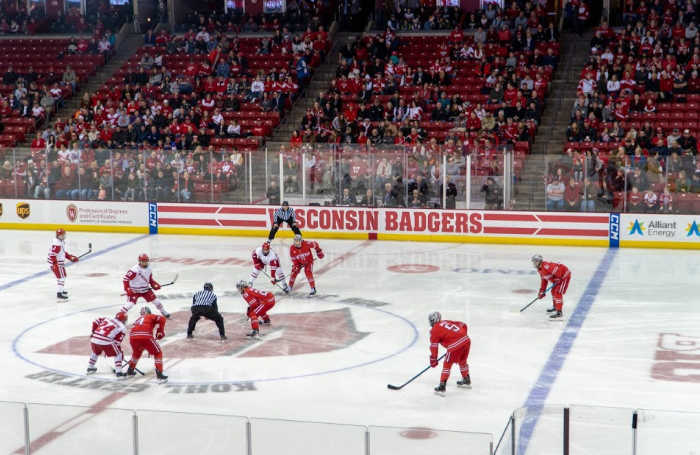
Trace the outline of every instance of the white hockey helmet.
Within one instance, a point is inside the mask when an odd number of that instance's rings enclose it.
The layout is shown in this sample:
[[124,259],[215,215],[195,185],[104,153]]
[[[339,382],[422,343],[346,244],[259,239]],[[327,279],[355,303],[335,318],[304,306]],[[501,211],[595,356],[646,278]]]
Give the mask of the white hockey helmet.
[[147,306],[143,306],[140,311],[140,315],[143,316],[144,316],[147,314],[152,314],[151,309]]
[[436,311],[429,314],[429,322],[431,327],[442,320],[442,318],[441,313]]
[[536,269],[539,269],[542,262],[543,262],[543,258],[540,254],[536,254],[532,256],[531,260],[533,264]]
[[242,280],[240,280],[236,285],[237,289],[242,293],[249,285],[246,281]]
[[301,234],[295,234],[294,239],[294,244],[296,247],[300,247],[302,243],[302,238]]

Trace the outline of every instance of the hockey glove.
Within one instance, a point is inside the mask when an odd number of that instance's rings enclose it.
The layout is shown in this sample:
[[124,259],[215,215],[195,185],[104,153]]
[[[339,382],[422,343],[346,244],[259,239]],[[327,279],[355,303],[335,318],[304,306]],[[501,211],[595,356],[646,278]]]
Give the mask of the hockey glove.
[[438,365],[438,361],[436,357],[432,357],[431,355],[430,360],[430,366],[433,368],[437,366]]
[[67,258],[72,262],[78,262],[79,260],[79,258],[75,256],[71,255],[66,255]]
[[538,294],[538,299],[541,299],[545,297],[546,293],[545,291],[541,290],[540,290]]
[[324,254],[322,250],[317,250],[317,256],[319,259],[323,259],[325,255]]
[[163,338],[164,338],[164,333],[162,332],[157,332],[156,335],[156,339],[159,340]]
[[155,282],[153,282],[152,285],[152,289],[155,290],[159,290],[161,289],[161,285],[159,283]]

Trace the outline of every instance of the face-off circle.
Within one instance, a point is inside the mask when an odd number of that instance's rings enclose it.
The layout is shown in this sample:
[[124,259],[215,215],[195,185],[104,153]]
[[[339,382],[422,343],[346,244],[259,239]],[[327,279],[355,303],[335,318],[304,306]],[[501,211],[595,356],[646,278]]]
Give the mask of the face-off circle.
[[387,270],[398,273],[416,274],[421,273],[430,273],[438,271],[439,267],[434,265],[426,264],[400,264],[387,267]]

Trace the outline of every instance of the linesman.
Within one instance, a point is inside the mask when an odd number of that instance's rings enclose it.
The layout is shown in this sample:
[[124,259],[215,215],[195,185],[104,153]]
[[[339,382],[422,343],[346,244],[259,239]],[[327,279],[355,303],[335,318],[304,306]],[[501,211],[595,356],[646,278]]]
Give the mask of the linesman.
[[188,325],[187,338],[193,338],[193,333],[198,320],[202,317],[214,321],[218,329],[222,341],[226,339],[223,317],[218,310],[217,303],[217,296],[213,292],[213,284],[208,282],[203,285],[203,290],[196,292],[193,297],[193,301],[191,309],[192,314]]
[[269,242],[273,240],[279,228],[284,222],[289,226],[296,235],[301,235],[301,233],[296,222],[294,209],[290,208],[287,201],[283,201],[281,208],[278,208],[274,213],[274,219],[273,226],[268,237]]

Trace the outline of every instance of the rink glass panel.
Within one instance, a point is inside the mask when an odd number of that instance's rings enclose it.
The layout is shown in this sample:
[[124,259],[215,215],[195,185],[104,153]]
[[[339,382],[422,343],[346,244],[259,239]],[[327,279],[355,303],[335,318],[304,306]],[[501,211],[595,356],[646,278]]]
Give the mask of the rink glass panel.
[[19,449],[24,453],[25,439],[24,410],[25,406],[23,403],[7,402],[0,402],[0,422],[3,422],[0,426],[0,452],[7,454],[12,453]]
[[369,426],[370,438],[370,454],[386,454],[395,453],[405,455],[420,455],[428,453],[453,453],[458,448],[458,453],[463,453],[471,455],[490,455],[492,438],[492,434],[448,431],[425,428]]
[[278,455],[282,453],[312,455],[359,455],[365,453],[365,427],[350,425],[341,425],[326,423],[319,423],[272,419],[264,419],[252,418],[251,423],[251,446],[253,455]]

